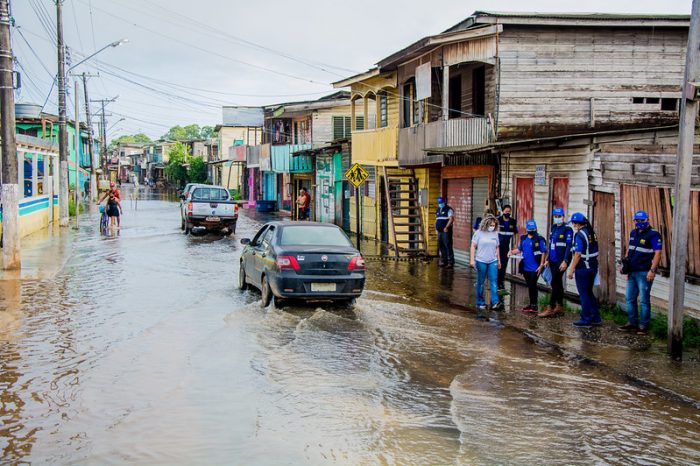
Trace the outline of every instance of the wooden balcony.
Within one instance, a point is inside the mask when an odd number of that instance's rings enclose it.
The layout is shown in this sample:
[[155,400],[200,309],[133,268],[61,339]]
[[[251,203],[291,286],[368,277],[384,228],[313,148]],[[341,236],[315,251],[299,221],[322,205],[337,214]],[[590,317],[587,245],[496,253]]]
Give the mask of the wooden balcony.
[[357,130],[352,133],[352,162],[368,165],[396,166],[397,162],[397,152],[398,128],[393,127],[365,130]]
[[443,155],[426,155],[425,149],[478,146],[494,142],[488,118],[478,117],[470,117],[468,118],[458,118],[446,120],[440,120],[407,128],[402,128],[399,132],[399,166],[414,166],[441,163],[443,162]]

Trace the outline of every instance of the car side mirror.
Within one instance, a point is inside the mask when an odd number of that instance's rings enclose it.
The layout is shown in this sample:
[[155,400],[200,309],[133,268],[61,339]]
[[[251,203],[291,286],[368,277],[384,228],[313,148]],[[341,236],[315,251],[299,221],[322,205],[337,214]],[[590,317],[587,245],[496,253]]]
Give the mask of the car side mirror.
[[247,245],[251,243],[251,240],[248,238],[242,238],[240,241],[241,244],[243,245]]

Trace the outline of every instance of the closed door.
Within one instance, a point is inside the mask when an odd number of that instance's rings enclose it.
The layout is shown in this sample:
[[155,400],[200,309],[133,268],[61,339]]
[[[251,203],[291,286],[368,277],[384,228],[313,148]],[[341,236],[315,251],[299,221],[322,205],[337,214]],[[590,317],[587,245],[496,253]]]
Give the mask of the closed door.
[[[515,198],[515,213],[517,220],[519,233],[526,232],[525,225],[528,220],[533,218],[534,177],[516,177],[515,182],[516,191]],[[516,237],[516,245],[518,240]]]
[[474,219],[479,216],[483,216],[486,210],[489,192],[489,177],[479,177],[473,179],[472,203],[473,207],[472,211]]
[[459,179],[450,179],[446,181],[446,197],[447,203],[454,209],[455,219],[453,229],[453,241],[454,249],[465,254],[470,248],[472,217],[472,198],[473,178],[461,178]]
[[614,194],[600,192],[594,191],[594,200],[593,223],[599,242],[600,301],[612,304],[616,302],[616,260],[615,237],[615,206]]

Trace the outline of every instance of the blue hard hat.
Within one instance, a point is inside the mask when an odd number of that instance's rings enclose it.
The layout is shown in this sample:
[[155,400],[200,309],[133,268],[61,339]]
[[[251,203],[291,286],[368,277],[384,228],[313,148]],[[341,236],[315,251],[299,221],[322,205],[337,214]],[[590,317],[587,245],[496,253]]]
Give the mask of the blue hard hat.
[[437,200],[438,205],[440,203],[445,203],[445,201],[444,197],[438,197]]
[[570,221],[573,222],[580,223],[584,223],[586,222],[586,218],[585,215],[579,212],[575,212],[571,217]]
[[554,216],[562,216],[562,218],[565,214],[565,210],[563,208],[557,207],[558,208],[554,208],[552,213],[553,213]]
[[535,221],[533,220],[528,220],[526,223],[526,230],[529,231],[535,231],[537,230],[537,226]]
[[646,220],[650,217],[649,216],[647,212],[643,210],[638,210],[640,211],[635,212],[634,217],[635,220]]

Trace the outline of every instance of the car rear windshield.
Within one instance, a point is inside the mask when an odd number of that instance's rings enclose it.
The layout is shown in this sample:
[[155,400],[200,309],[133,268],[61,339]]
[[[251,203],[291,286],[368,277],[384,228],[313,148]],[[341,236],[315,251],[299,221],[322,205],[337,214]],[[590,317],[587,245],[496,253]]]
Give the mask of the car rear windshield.
[[211,188],[206,187],[202,188],[195,188],[192,194],[192,200],[217,201],[223,201],[228,200],[229,196],[225,189],[217,188]]
[[280,241],[280,245],[285,246],[338,246],[342,247],[353,246],[341,230],[336,228],[308,225],[310,226],[287,226],[283,228]]

